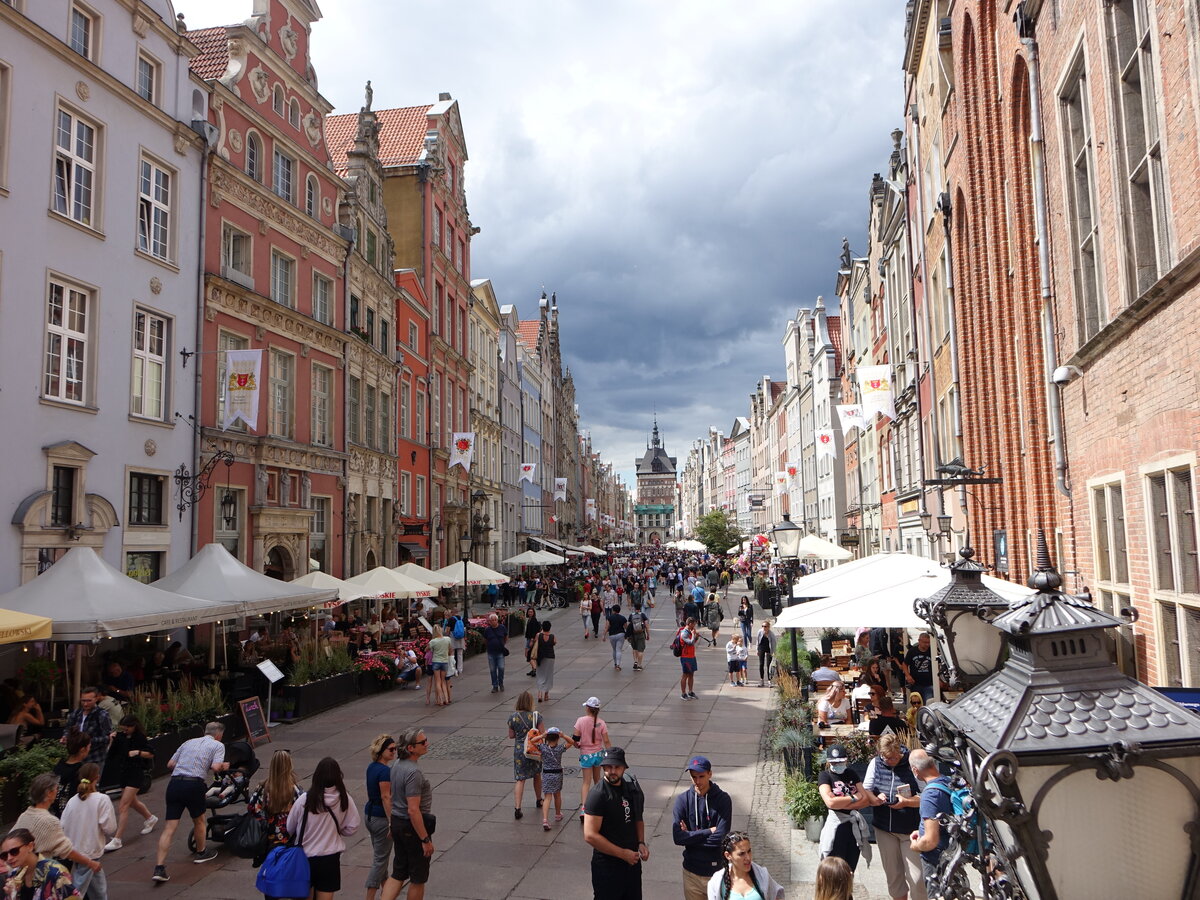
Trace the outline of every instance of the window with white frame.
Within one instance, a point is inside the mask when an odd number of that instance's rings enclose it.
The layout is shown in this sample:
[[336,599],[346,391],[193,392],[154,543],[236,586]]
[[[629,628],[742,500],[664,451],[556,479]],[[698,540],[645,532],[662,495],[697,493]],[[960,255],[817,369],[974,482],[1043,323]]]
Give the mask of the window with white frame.
[[293,400],[292,393],[294,361],[292,355],[273,348],[270,352],[269,396],[270,410],[269,431],[271,435],[290,439],[292,435],[293,416],[292,407]]
[[441,312],[443,304],[443,286],[439,283],[435,282],[432,312],[430,326],[433,334],[439,334],[441,330]]
[[131,415],[158,420],[164,419],[165,405],[168,343],[168,320],[164,317],[139,308],[134,310],[131,393]]
[[360,423],[361,419],[360,407],[361,397],[361,380],[354,376],[350,376],[347,385],[347,413],[349,433],[347,439],[354,443],[361,443]]
[[441,239],[442,215],[440,207],[435,205],[433,209],[432,220],[432,243],[435,247],[440,245]]
[[88,401],[89,386],[88,379],[90,330],[92,326],[94,295],[90,290],[53,277],[49,283],[46,323],[43,394],[44,398],[82,405]]
[[434,447],[442,446],[441,433],[441,374],[436,372],[432,376],[430,405],[431,413],[431,432],[429,440],[430,445]]
[[426,399],[425,394],[420,385],[417,386],[415,400],[415,421],[414,426],[413,439],[421,443],[426,442],[427,438],[425,431],[425,421]]
[[55,163],[53,193],[53,207],[54,211],[86,226],[92,226],[95,199],[99,127],[70,110],[59,107],[57,114]]
[[406,516],[410,515],[411,482],[412,478],[411,473],[402,471],[400,474],[400,489],[399,505],[401,515]]
[[79,4],[72,4],[69,25],[68,44],[73,51],[90,60],[95,60],[98,25],[98,18],[95,13]]
[[[245,490],[237,487],[225,487],[211,492],[213,506],[214,540],[228,551],[234,558],[242,560],[241,548],[239,540],[245,506]],[[232,515],[227,521],[222,502],[227,492],[233,501]]]
[[408,346],[416,353],[420,353],[419,342],[419,328],[415,322],[408,322]]
[[300,106],[297,100],[293,98],[289,103],[288,112],[288,121],[293,128],[300,129],[301,113]]
[[313,318],[326,324],[332,324],[332,305],[331,301],[333,288],[332,280],[318,273],[314,273],[312,298],[313,310]]
[[318,217],[320,194],[319,183],[315,175],[310,174],[306,180],[306,195],[305,206],[306,214],[314,218]]
[[[225,417],[225,396],[224,387],[228,370],[227,352],[233,350],[242,350],[249,349],[250,342],[248,337],[225,331],[221,331],[218,336],[217,353],[217,382],[218,388],[216,393],[217,413],[217,423],[224,423]],[[246,431],[246,425],[240,419],[235,423],[229,426],[229,430]]]
[[272,96],[272,108],[275,113],[281,117],[285,115],[285,96],[284,91],[281,85],[277,84],[273,87]]
[[379,417],[380,423],[379,448],[382,452],[391,453],[393,446],[391,427],[391,395],[381,391],[379,401]]
[[415,515],[419,518],[423,518],[426,514],[426,480],[425,476],[417,475],[415,481]]
[[378,237],[374,230],[366,228],[365,256],[369,265],[374,266],[377,264],[378,242]]
[[245,172],[253,179],[261,183],[263,179],[264,153],[262,141],[257,134],[251,132],[247,134],[246,147]]
[[407,382],[402,382],[400,389],[400,393],[399,432],[401,437],[406,439],[410,437],[410,411],[411,383]]
[[252,274],[252,237],[229,223],[222,225],[222,276],[239,282],[253,287]]
[[1169,686],[1200,686],[1200,564],[1197,559],[1197,543],[1192,469],[1190,464],[1147,475],[1149,529],[1152,557],[1152,580],[1161,631],[1159,682]]
[[295,185],[294,181],[295,161],[275,148],[273,152],[273,189],[276,194],[290,203],[295,203]]
[[161,66],[158,62],[143,51],[139,51],[137,58],[134,85],[136,93],[149,102],[157,104],[159,99],[161,78]]
[[327,547],[332,505],[331,498],[314,496],[311,500],[312,508],[314,512],[309,540],[310,554],[317,563],[320,571],[329,572],[329,562],[327,554]]
[[271,255],[271,299],[281,305],[294,308],[295,261],[276,250],[272,248]]
[[1102,277],[1099,248],[1099,223],[1095,207],[1096,194],[1094,148],[1088,83],[1081,49],[1059,97],[1063,134],[1064,163],[1068,166],[1066,181],[1068,223],[1071,229],[1071,249],[1074,260],[1073,273],[1078,339],[1082,344],[1097,333],[1106,320],[1102,297]]
[[332,433],[331,420],[333,373],[328,367],[312,364],[312,382],[311,437],[313,444],[321,446],[332,446]]
[[373,385],[365,385],[364,422],[364,444],[373,449],[377,448],[376,436],[377,390]]
[[171,256],[171,207],[172,173],[154,161],[143,157],[139,165],[138,230],[138,249],[162,260],[169,260]]

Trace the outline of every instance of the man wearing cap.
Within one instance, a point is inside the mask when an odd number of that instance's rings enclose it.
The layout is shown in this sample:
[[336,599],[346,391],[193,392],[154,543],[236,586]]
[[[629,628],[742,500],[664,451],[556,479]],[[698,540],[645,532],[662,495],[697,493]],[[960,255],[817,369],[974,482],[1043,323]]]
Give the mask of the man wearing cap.
[[686,767],[693,785],[675,799],[672,817],[672,831],[674,843],[683,847],[682,874],[685,900],[706,900],[708,883],[714,874],[725,865],[722,843],[729,831],[732,813],[732,798],[712,781],[711,762],[703,756],[692,756]]
[[601,761],[603,779],[589,792],[584,809],[584,839],[593,849],[591,872],[594,900],[642,900],[641,863],[648,860],[650,855],[645,839],[643,815],[644,795],[636,779],[627,774],[627,765],[623,749],[610,746]]

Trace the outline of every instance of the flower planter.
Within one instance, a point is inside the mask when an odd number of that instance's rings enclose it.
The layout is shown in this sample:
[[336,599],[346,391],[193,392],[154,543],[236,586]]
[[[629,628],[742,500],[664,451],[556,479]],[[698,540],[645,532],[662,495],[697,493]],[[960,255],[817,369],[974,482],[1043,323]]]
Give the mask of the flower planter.
[[365,696],[380,693],[391,689],[392,685],[382,680],[372,673],[363,672],[358,674],[358,691],[360,695]]
[[809,818],[804,825],[806,836],[811,843],[819,843],[821,839],[821,833],[823,829],[825,820],[824,818],[815,816]]
[[301,685],[289,685],[280,693],[294,701],[294,716],[299,719],[320,712],[338,705],[350,698],[358,696],[357,673],[349,672]]

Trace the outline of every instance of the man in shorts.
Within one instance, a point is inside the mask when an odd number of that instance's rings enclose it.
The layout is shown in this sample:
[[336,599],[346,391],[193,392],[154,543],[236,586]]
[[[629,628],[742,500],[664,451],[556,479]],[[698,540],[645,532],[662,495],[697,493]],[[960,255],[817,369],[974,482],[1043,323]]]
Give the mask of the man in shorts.
[[172,773],[165,794],[165,825],[158,843],[156,862],[152,877],[153,881],[161,883],[171,880],[164,865],[172,840],[185,809],[192,818],[195,850],[193,861],[198,864],[210,861],[217,856],[216,847],[207,847],[205,822],[206,804],[206,792],[211,774],[226,771],[230,765],[224,760],[225,750],[222,740],[225,728],[219,721],[206,724],[204,736],[188,740],[181,745],[167,764]]
[[437,822],[431,812],[432,786],[419,767],[419,760],[429,749],[428,739],[422,730],[414,727],[404,731],[397,738],[397,760],[392,763],[390,780],[392,788],[391,829],[394,850],[392,870],[381,891],[381,900],[396,900],[405,884],[409,883],[407,900],[423,900],[434,848],[432,837]]
[[689,617],[682,628],[677,632],[682,649],[680,660],[682,672],[680,681],[681,699],[686,700],[692,700],[697,699],[694,689],[694,675],[697,670],[696,645],[699,634],[695,617]]
[[404,652],[397,677],[397,681],[402,691],[409,685],[413,685],[413,689],[419,690],[422,668],[415,652],[411,649]]
[[628,642],[634,658],[633,671],[644,671],[643,660],[644,652],[650,636],[650,626],[649,621],[640,603],[635,606],[628,619]]

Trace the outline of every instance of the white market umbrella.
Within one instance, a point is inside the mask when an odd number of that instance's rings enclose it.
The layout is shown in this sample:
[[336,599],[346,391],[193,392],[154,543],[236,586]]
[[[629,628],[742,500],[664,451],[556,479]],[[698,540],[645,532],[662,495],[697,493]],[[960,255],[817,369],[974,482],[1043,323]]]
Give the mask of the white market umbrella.
[[245,616],[318,605],[336,595],[329,589],[313,589],[276,579],[247,567],[237,559],[221,544],[212,543],[205,546],[193,557],[173,572],[153,583],[155,587],[215,602],[230,602],[236,605],[236,615]]
[[440,577],[429,569],[416,563],[410,562],[391,569],[396,573],[436,588],[454,585],[456,582]]
[[567,562],[567,558],[548,551],[535,551],[540,558],[539,565],[559,565]]
[[607,552],[601,549],[591,545],[584,544],[577,548],[585,553],[601,556],[607,556]]
[[512,557],[502,560],[502,564],[520,566],[545,565],[543,551],[536,551],[528,550]]
[[[950,583],[950,570],[934,561],[906,553],[882,553],[861,559],[796,580],[793,586],[793,597],[819,599],[784,609],[776,621],[776,627],[809,629],[870,627],[895,628],[925,628],[927,624],[913,612],[913,600],[929,596]],[[1033,591],[1021,585],[984,575],[983,582],[987,587],[1010,602],[1027,597]]]
[[337,591],[336,597],[339,604],[370,595],[367,591],[361,587],[352,584],[321,571],[316,571],[292,580],[291,584],[314,589]]
[[406,576],[382,566],[379,566],[368,571],[345,579],[347,583],[363,589],[365,597],[402,598],[427,597],[436,594],[437,589],[428,584]]
[[676,542],[672,545],[667,546],[673,546],[677,549],[693,552],[702,552],[706,550],[706,545],[697,540],[689,539],[685,539]]
[[809,534],[802,538],[799,544],[799,556],[803,558],[842,561],[854,557],[852,552],[814,534]]
[[472,561],[453,563],[433,572],[439,576],[450,580],[448,584],[459,585],[478,585],[501,584],[509,582],[509,577]]

